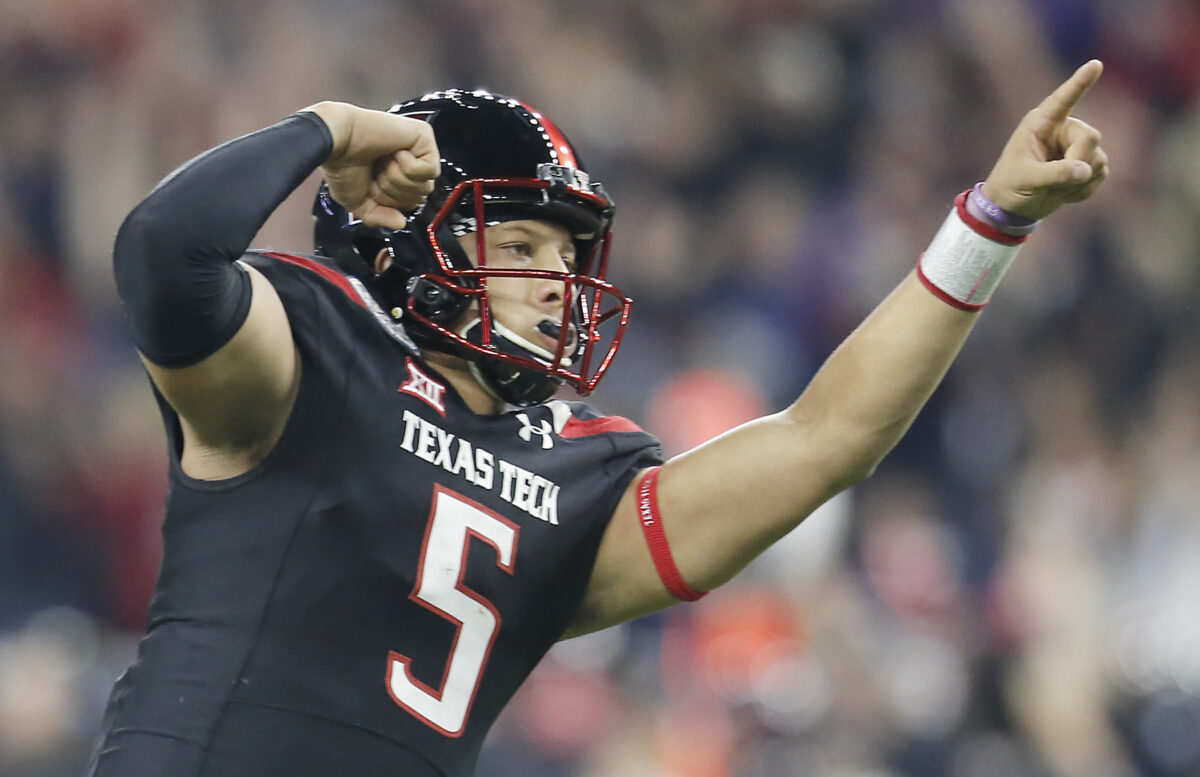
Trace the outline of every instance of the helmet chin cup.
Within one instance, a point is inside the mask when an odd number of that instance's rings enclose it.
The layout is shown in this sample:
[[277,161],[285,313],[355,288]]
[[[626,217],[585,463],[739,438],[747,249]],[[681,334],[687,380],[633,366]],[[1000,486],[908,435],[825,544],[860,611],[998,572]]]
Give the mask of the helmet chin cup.
[[[473,376],[488,393],[511,405],[526,406],[538,404],[550,398],[564,382],[561,378],[539,371],[496,359],[476,357],[470,361],[470,368]],[[545,358],[513,342],[503,335],[493,331],[491,339],[493,346],[503,353],[547,363]],[[481,319],[475,318],[461,330],[462,337],[477,346],[483,342]]]

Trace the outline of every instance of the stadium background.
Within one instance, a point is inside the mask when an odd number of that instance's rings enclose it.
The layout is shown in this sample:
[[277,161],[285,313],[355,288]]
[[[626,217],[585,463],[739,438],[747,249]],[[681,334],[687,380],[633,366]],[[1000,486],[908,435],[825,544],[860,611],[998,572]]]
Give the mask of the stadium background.
[[[1103,130],[1114,176],[1094,201],[1056,214],[1025,250],[948,379],[905,441],[868,483],[836,501],[740,578],[703,602],[557,647],[495,728],[480,777],[829,777],[1170,776],[1200,773],[1200,360],[1200,6],[1187,0],[423,0],[261,0],[0,0],[0,777],[63,777],[80,773],[111,682],[133,653],[155,569],[164,484],[164,446],[145,380],[132,354],[110,279],[110,243],[123,216],[159,178],[202,149],[326,97],[379,107],[441,85],[485,86],[541,106],[570,134],[620,204],[613,276],[637,301],[630,340],[594,402],[658,432],[675,453],[735,423],[790,401],[828,352],[913,263],[958,191],[984,176],[1016,120],[1079,62],[1101,56],[1108,70],[1077,113]],[[306,249],[311,181],[266,226],[257,245]]]

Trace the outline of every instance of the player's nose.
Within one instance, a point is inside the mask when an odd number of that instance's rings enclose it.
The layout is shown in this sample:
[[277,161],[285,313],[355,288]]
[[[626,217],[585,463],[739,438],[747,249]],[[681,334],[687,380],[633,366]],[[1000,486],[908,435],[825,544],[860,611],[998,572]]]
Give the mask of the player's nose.
[[[567,295],[567,284],[563,281],[551,278],[539,278],[534,281],[533,294],[535,302],[541,306],[560,309]],[[546,247],[539,253],[536,265],[538,269],[568,274],[571,270],[567,260],[556,248]]]
[[566,283],[560,280],[545,278],[539,278],[534,281],[532,292],[534,301],[540,308],[554,312],[560,311],[566,296]]

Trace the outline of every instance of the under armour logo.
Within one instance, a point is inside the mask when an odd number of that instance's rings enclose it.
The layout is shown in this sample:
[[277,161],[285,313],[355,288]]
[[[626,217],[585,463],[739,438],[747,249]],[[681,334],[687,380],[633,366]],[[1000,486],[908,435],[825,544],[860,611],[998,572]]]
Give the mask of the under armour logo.
[[525,413],[516,413],[516,418],[521,422],[522,427],[518,432],[519,436],[526,442],[531,442],[534,434],[541,435],[542,449],[548,449],[552,448],[554,443],[552,435],[553,427],[548,421],[543,419],[538,421],[538,426],[534,425]]
[[408,359],[406,363],[410,378],[398,388],[399,392],[411,394],[421,399],[432,407],[444,417],[446,412],[442,397],[445,387],[418,368],[412,359]]

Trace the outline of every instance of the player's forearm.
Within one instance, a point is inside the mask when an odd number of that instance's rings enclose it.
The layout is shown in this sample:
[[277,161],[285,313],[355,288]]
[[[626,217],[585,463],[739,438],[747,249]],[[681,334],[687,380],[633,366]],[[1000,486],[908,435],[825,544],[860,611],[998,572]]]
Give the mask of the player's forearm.
[[837,491],[868,476],[902,437],[942,379],[975,324],[978,314],[955,309],[930,294],[911,273],[834,352],[799,399],[785,412],[805,437],[802,448],[826,451],[826,477],[831,478],[830,491]]
[[114,251],[114,274],[139,349],[155,363],[175,367],[193,364],[216,350],[236,332],[249,310],[250,287],[245,275],[233,265],[275,208],[328,156],[332,144],[328,130],[317,117],[302,114],[205,152],[166,178],[128,215],[118,234]]
[[698,590],[710,590],[724,583],[827,499],[868,476],[901,438],[940,381],[974,325],[977,315],[953,308],[927,291],[915,277],[907,277],[832,355],[799,399],[784,412],[751,422],[668,463],[659,479],[658,494],[663,524],[684,581]]

